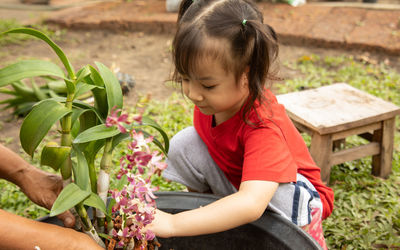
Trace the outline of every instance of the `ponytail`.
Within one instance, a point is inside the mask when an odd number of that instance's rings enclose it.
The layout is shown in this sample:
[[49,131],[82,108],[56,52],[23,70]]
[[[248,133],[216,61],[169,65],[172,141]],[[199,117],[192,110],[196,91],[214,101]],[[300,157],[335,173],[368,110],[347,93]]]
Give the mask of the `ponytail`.
[[[261,104],[269,106],[270,100],[264,96],[266,81],[273,79],[276,79],[271,72],[271,66],[278,56],[278,43],[276,33],[271,26],[264,24],[257,20],[248,20],[243,28],[248,30],[244,32],[250,32],[253,43],[247,46],[252,48],[252,52],[249,58],[249,62],[247,66],[249,67],[248,77],[249,85],[248,84],[249,92],[249,97],[243,109],[243,119],[248,122],[248,115],[250,110],[252,110],[256,101]],[[254,110],[259,118],[259,116],[255,108]]]
[[191,6],[194,1],[195,0],[182,0],[179,7],[178,13],[177,24],[179,25],[181,19],[186,12],[189,7]]

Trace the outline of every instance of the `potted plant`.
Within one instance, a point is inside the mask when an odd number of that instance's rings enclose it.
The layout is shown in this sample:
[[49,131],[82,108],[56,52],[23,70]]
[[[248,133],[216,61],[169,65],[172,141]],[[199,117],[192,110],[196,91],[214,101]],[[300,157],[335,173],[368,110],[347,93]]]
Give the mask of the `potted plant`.
[[[56,95],[43,97],[39,102],[35,104],[22,123],[20,131],[20,143],[25,152],[32,157],[53,126],[59,124],[60,142],[48,142],[41,151],[41,164],[49,166],[60,173],[64,181],[64,188],[53,205],[49,216],[55,216],[69,209],[73,210],[79,218],[79,229],[91,236],[101,246],[108,244],[110,250],[114,241],[116,247],[124,247],[132,250],[135,244],[145,247],[154,239],[154,234],[141,230],[152,220],[155,206],[153,191],[156,190],[151,187],[151,176],[165,168],[160,152],[151,151],[147,143],[154,142],[165,155],[168,150],[168,137],[158,124],[147,117],[142,117],[141,112],[130,116],[122,112],[123,98],[119,82],[111,70],[98,61],[95,67],[87,65],[76,71],[60,47],[47,36],[38,30],[27,28],[19,28],[3,32],[0,36],[15,33],[27,34],[40,39],[49,45],[61,61],[67,73],[54,63],[40,60],[24,60],[0,69],[0,88],[10,84],[22,86],[21,81],[27,78],[43,77],[52,79],[62,80],[67,93],[65,97]],[[112,167],[112,152],[119,143],[127,139],[131,140],[128,145],[130,152],[121,159],[121,169],[118,176],[120,180],[120,190],[109,190],[110,174]],[[143,126],[150,126],[160,132],[164,143],[154,138],[143,130]],[[80,101],[78,97],[90,91],[95,100],[93,104]],[[97,154],[102,150],[99,171],[96,171],[95,161]],[[93,209],[93,216],[89,219],[88,210]],[[111,201],[107,208],[106,203],[111,193]],[[36,85],[32,85],[33,91],[37,90]]]

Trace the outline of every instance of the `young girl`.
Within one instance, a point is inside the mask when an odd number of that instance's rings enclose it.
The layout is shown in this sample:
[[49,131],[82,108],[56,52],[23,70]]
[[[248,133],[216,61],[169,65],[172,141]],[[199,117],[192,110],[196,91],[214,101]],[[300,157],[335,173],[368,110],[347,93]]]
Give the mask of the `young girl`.
[[333,207],[333,192],[321,182],[319,168],[315,165],[301,136],[286,114],[284,108],[266,86],[273,77],[271,66],[279,53],[276,36],[272,28],[263,23],[263,17],[256,5],[246,0],[183,0],[178,16],[178,27],[173,44],[173,56],[176,69],[174,76],[176,81],[181,82],[183,93],[195,104],[194,117],[194,127],[185,128],[172,138],[167,167],[163,174],[165,178],[182,183],[191,191],[212,193],[224,197],[207,206],[173,215],[157,211],[154,222],[150,227],[159,237],[186,236],[213,233],[230,229],[253,221],[259,218],[267,207],[303,228],[309,226],[307,230],[322,246],[326,247],[322,233],[321,219],[329,216]]

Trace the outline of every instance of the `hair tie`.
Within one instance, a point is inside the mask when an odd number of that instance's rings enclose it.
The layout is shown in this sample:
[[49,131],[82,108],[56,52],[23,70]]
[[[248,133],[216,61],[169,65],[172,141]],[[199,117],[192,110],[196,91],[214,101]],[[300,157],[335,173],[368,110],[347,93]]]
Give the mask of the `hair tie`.
[[246,25],[247,20],[245,19],[243,19],[242,24],[243,26],[247,26]]

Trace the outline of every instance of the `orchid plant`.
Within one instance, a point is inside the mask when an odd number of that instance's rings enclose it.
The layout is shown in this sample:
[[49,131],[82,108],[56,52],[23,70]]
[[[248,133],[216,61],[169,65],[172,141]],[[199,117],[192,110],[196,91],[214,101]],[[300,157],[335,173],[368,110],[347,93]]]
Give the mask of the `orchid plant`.
[[[151,142],[158,146],[164,155],[168,150],[168,137],[159,125],[149,118],[142,116],[141,112],[130,116],[122,112],[123,98],[120,83],[111,70],[97,61],[96,68],[88,64],[76,72],[61,48],[47,36],[38,30],[27,28],[18,28],[1,33],[0,37],[7,34],[18,33],[31,35],[47,43],[61,60],[67,74],[57,65],[49,61],[37,60],[23,60],[0,69],[0,87],[11,85],[23,86],[23,80],[41,77],[64,82],[67,93],[64,97],[50,92],[48,97],[42,96],[25,118],[20,128],[20,140],[22,148],[32,157],[53,126],[59,124],[60,142],[48,142],[41,151],[41,164],[49,166],[60,173],[64,181],[64,188],[53,205],[49,216],[54,216],[70,209],[79,217],[80,229],[97,241],[99,245],[105,246],[99,235],[107,238],[111,242],[110,237],[118,242],[117,247],[129,248],[133,243],[132,238],[142,243],[155,237],[151,232],[146,232],[142,229],[151,221],[155,206],[153,190],[151,186],[151,176],[163,170],[166,165],[162,161],[162,153],[150,150],[149,143]],[[121,190],[110,191],[110,174],[113,167],[113,151],[120,142],[130,139],[128,146],[129,153],[120,159],[121,168],[117,177],[121,179]],[[163,138],[164,144],[143,130],[143,126],[149,126],[157,130]],[[94,104],[81,101],[78,97],[90,92],[94,99]],[[87,207],[95,207],[93,219],[88,217]],[[98,153],[101,157],[100,165],[97,169],[95,164]],[[107,201],[110,195],[112,199],[107,210]],[[32,85],[34,92],[36,85]],[[13,94],[11,89],[8,93]]]
[[[151,186],[151,179],[154,174],[158,174],[168,166],[163,160],[162,154],[156,150],[151,150],[148,144],[154,140],[152,136],[145,138],[143,132],[134,130],[128,131],[123,124],[130,124],[127,114],[121,114],[119,117],[117,112],[112,112],[112,115],[107,118],[106,122],[106,126],[117,126],[121,133],[130,133],[131,141],[127,144],[128,152],[120,158],[120,169],[117,175],[117,179],[121,180],[125,177],[125,184],[121,190],[110,190],[111,197],[115,203],[112,207],[113,220],[111,230],[108,230],[111,236],[113,241],[117,242],[118,247],[130,249],[139,242],[142,248],[146,247],[147,242],[154,240],[155,234],[149,230],[144,230],[145,226],[151,223],[154,218],[155,208],[155,196],[153,192],[159,189]],[[141,115],[137,115],[132,118],[140,124],[141,120]]]

